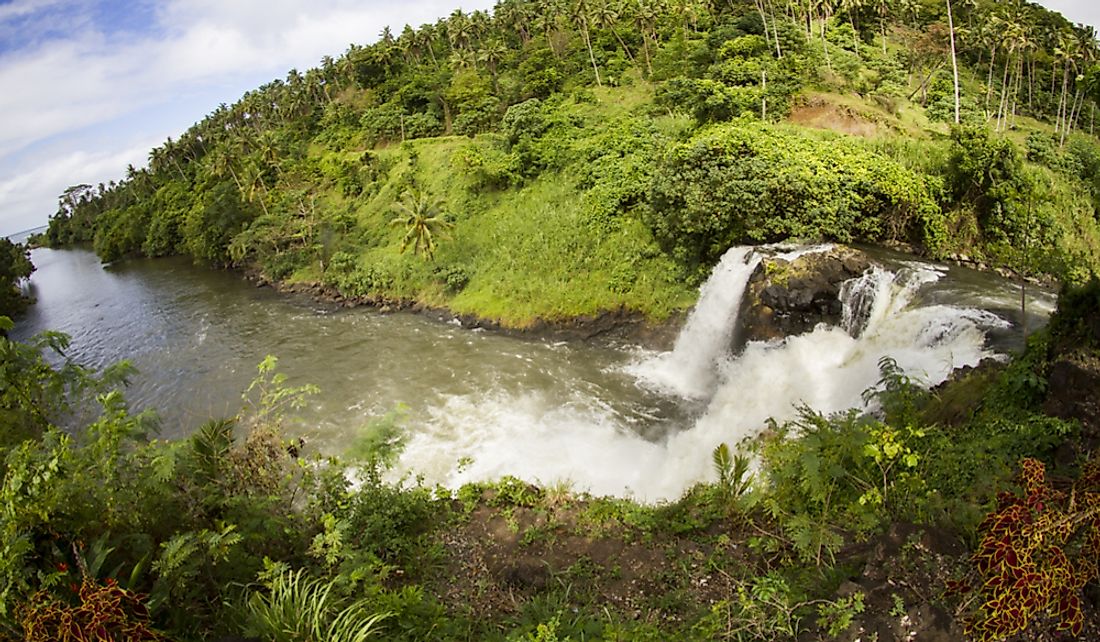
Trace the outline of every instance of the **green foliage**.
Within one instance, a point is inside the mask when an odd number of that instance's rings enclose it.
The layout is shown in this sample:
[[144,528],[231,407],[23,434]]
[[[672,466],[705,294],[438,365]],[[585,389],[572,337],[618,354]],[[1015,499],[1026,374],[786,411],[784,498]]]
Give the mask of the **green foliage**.
[[933,182],[849,140],[816,141],[783,128],[743,122],[707,128],[687,143],[673,146],[663,159],[651,182],[651,209],[646,218],[657,237],[685,260],[712,264],[731,244],[772,241],[788,238],[827,238],[841,241],[911,239],[935,247],[940,243],[940,212],[933,198]]
[[10,317],[24,308],[27,302],[20,288],[21,281],[28,278],[35,269],[29,258],[29,249],[22,245],[12,243],[8,238],[0,238],[0,316]]
[[384,469],[394,464],[404,447],[405,441],[401,423],[407,412],[407,407],[399,406],[382,417],[371,420],[355,438],[347,456],[353,461],[360,461],[372,466],[379,466]]
[[818,616],[817,623],[829,637],[836,638],[849,629],[855,616],[865,612],[864,593],[858,592],[849,597],[818,605]]
[[[1090,265],[1091,241],[1086,241],[1084,248],[1079,241],[1091,237],[1086,230],[1094,224],[1091,206],[1072,202],[1072,189],[1062,185],[1053,173],[1040,171],[1025,165],[1015,145],[1008,138],[992,136],[983,126],[965,126],[954,129],[946,173],[949,196],[957,206],[975,211],[979,246],[991,259],[1025,273],[1051,273],[1072,280],[1080,279],[1081,264]],[[1029,156],[1057,167],[1063,166],[1062,154],[1053,152],[1044,137],[1029,137]]]
[[182,226],[182,231],[188,252],[197,259],[215,265],[224,265],[230,263],[229,244],[233,237],[241,231],[248,222],[254,218],[254,214],[249,206],[241,200],[239,191],[229,182],[221,181],[213,185],[203,194],[201,202],[196,202],[187,214]]
[[746,495],[751,488],[752,478],[749,468],[750,460],[744,453],[731,454],[728,444],[722,443],[712,451],[712,462],[718,477],[718,488],[727,496],[730,501],[735,501]]
[[319,642],[361,642],[374,636],[380,629],[380,625],[390,614],[373,610],[370,600],[350,600],[340,596],[336,580],[325,582],[318,579],[310,579],[302,569],[296,570],[273,568],[266,575],[264,589],[252,591],[245,601],[245,633],[270,642],[297,642],[303,640]]
[[1094,277],[1088,283],[1078,286],[1069,286],[1064,288],[1058,300],[1058,308],[1051,318],[1049,326],[1052,352],[1061,354],[1094,351],[1100,348],[1100,278]]
[[[802,600],[787,578],[777,571],[744,580],[735,580],[731,599],[719,601],[691,629],[692,639],[705,640],[735,640],[739,642],[760,642],[794,639],[807,629],[802,623],[808,614],[808,603]],[[832,612],[843,610],[838,603],[824,602],[818,608]]]
[[272,355],[267,355],[257,368],[258,375],[250,384],[242,396],[244,405],[238,417],[246,426],[271,426],[278,428],[282,426],[287,412],[299,410],[305,406],[307,397],[318,392],[317,387],[310,384],[294,387],[286,387],[287,378],[285,374],[277,371],[278,359]]
[[434,258],[436,247],[434,231],[450,229],[454,225],[447,221],[440,209],[443,202],[433,198],[426,192],[409,190],[402,194],[402,200],[392,207],[398,215],[389,222],[391,226],[404,228],[405,232],[401,244],[401,252],[412,246],[414,251],[430,261]]

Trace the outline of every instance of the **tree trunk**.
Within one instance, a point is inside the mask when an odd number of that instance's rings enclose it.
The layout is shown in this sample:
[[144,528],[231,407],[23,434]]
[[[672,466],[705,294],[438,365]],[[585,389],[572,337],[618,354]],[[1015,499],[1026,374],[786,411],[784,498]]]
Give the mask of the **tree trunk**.
[[1024,67],[1022,54],[1018,59],[1017,64],[1016,78],[1014,84],[1012,108],[1012,125],[1014,128],[1017,124],[1017,118],[1019,99],[1022,88],[1023,67]]
[[944,62],[939,62],[925,77],[923,81],[919,85],[906,99],[910,101],[920,92],[925,88],[935,73],[943,66]]
[[1061,123],[1061,133],[1060,146],[1064,145],[1066,124],[1066,101],[1068,90],[1068,61],[1064,66],[1062,95],[1060,100],[1059,107],[1058,119]]
[[754,0],[754,4],[761,18],[764,31],[765,41],[770,42],[769,28],[767,18],[766,20],[765,8],[763,0]]
[[772,15],[772,30],[777,58],[781,58],[783,56],[779,39],[778,34],[777,20],[775,14],[774,6],[770,7]]
[[766,79],[766,71],[762,71],[762,96],[761,100],[762,104],[761,111],[761,120],[766,122],[766,117],[767,113],[766,108],[767,108],[766,101],[766,92],[767,88]]
[[602,84],[597,64],[594,57],[594,54],[586,21],[582,25],[582,31],[590,58],[591,63],[594,69],[597,86],[602,87]]
[[1006,59],[1002,81],[1001,97],[999,102],[997,126],[997,131],[1003,131],[1007,126],[1007,93],[1009,78],[1009,74],[1011,66],[1011,56],[1012,52],[1010,48],[1008,54],[1008,58]]
[[952,13],[950,0],[946,0],[948,16],[952,59],[954,83],[955,119],[956,124],[960,124],[960,99],[959,78],[956,54],[955,38],[954,34]]
[[853,50],[858,59],[862,59],[859,50],[859,43],[860,41],[858,28],[856,24],[854,15],[849,12],[850,23],[853,28],[853,42],[854,48]]
[[987,119],[988,121],[989,110],[989,106],[992,94],[992,82],[993,72],[995,65],[996,51],[996,47],[991,48],[991,56],[987,81],[987,94],[985,104],[985,111],[987,115]]
[[613,27],[611,27],[611,31],[623,49],[627,57],[633,65],[636,62],[634,57],[626,44]]

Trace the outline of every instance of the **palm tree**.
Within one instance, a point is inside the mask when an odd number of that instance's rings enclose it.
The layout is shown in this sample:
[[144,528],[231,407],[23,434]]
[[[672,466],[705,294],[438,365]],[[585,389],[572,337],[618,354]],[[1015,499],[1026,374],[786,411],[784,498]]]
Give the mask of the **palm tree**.
[[846,13],[853,30],[853,38],[854,52],[858,59],[860,56],[859,46],[860,42],[860,36],[856,18],[857,14],[861,11],[864,5],[864,0],[840,0],[839,5],[840,9]]
[[398,215],[390,221],[390,226],[405,228],[405,234],[402,239],[400,252],[404,252],[411,245],[415,251],[427,260],[433,260],[436,246],[433,236],[433,229],[448,230],[454,226],[445,220],[444,215],[441,211],[442,204],[440,200],[434,199],[425,191],[410,189],[403,193],[400,201],[391,207]]
[[949,31],[952,60],[954,87],[954,121],[957,126],[960,122],[960,101],[959,78],[956,53],[955,32],[950,0],[946,0]]
[[597,86],[602,86],[599,70],[595,59],[590,36],[590,29],[591,21],[590,12],[587,0],[577,0],[573,6],[571,17],[573,21],[581,31],[587,48],[592,66],[594,70]]
[[487,41],[483,49],[478,52],[477,59],[485,63],[495,81],[497,66],[507,54],[508,50],[504,43],[496,39]]
[[452,49],[469,48],[470,41],[473,34],[473,28],[467,16],[463,13],[461,9],[455,9],[447,20],[446,25],[446,29]]
[[620,18],[618,8],[608,0],[603,0],[595,5],[593,9],[593,21],[595,26],[609,29],[623,49],[627,57],[632,63],[635,62],[634,58],[626,43],[622,39],[615,28]]
[[652,0],[639,0],[634,7],[634,21],[641,35],[647,70],[650,75],[653,73],[649,48],[649,40],[655,37],[655,26],[658,19],[658,15],[656,7]]

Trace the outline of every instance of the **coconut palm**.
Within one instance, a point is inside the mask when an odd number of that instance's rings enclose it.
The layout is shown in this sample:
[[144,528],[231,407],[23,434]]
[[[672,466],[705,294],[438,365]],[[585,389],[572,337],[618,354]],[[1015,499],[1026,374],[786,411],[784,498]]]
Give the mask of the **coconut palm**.
[[617,24],[620,18],[619,8],[614,4],[608,0],[604,0],[595,4],[592,9],[592,18],[595,26],[609,30],[618,42],[629,60],[633,63],[634,58],[630,50],[618,33],[616,29]]
[[597,86],[602,86],[599,70],[595,59],[590,34],[590,28],[592,24],[592,20],[590,8],[588,0],[576,0],[572,7],[571,15],[571,19],[581,32],[585,43],[594,72]]
[[391,227],[403,227],[405,230],[400,249],[402,253],[412,245],[415,252],[428,260],[433,260],[436,246],[433,236],[433,230],[446,230],[454,226],[446,221],[441,211],[442,201],[432,198],[426,191],[411,189],[403,193],[400,201],[391,208],[398,214],[390,222]]

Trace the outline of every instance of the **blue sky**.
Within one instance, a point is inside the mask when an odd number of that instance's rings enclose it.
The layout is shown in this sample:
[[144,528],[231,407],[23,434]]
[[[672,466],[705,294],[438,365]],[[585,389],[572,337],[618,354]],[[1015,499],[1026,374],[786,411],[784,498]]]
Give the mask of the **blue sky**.
[[[465,10],[491,7],[493,0],[181,0],[109,2],[93,0],[0,0],[0,169],[0,236],[44,224],[56,208],[56,196],[70,184],[103,182],[123,177],[126,164],[145,165],[148,151],[169,136],[175,137],[222,102],[232,103],[246,91],[285,74],[291,68],[302,70],[317,65],[323,55],[339,55],[352,43],[372,43],[386,24],[399,33],[403,25],[430,22],[460,6]],[[1041,0],[1041,4],[1061,11],[1074,21],[1100,25],[1100,3],[1096,0]]]
[[388,24],[398,31],[407,23],[415,26],[433,21],[460,6],[466,11],[491,7],[493,0],[309,0],[133,0],[125,2],[94,0],[0,0],[0,171],[0,236],[44,224],[55,210],[57,195],[71,184],[104,182],[124,176],[126,164],[145,165],[149,150],[169,136],[175,137],[223,102],[232,103],[245,92],[297,68],[303,70],[317,65],[323,55],[338,56],[352,43],[371,43]]

